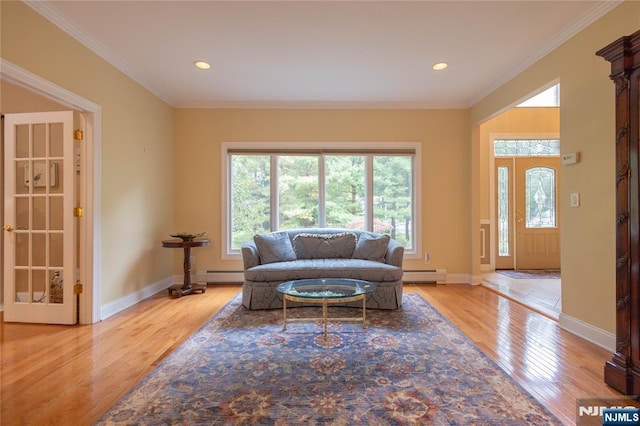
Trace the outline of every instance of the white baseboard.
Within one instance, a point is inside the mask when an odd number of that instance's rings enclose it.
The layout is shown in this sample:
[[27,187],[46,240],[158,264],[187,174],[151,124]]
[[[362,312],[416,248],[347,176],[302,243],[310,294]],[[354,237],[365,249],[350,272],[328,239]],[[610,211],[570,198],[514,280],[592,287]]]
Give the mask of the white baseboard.
[[447,283],[450,284],[458,284],[475,285],[472,275],[468,274],[448,274],[447,279]]
[[559,319],[559,326],[563,329],[612,352],[615,352],[615,334],[606,331],[593,326],[580,320],[565,314],[561,313]]
[[165,290],[172,285],[183,280],[183,275],[174,275],[149,285],[138,291],[116,300],[103,305],[100,308],[100,320],[103,320],[124,310],[157,293],[162,290]]
[[[164,290],[183,279],[182,275],[175,275],[164,279],[148,286],[132,294],[101,306],[99,319],[103,320],[124,310],[160,291]],[[580,320],[561,313],[559,319],[559,324],[561,328],[612,352],[615,350],[615,335],[611,333],[593,326]],[[209,272],[204,270],[197,273],[192,282],[202,283],[206,277],[208,283],[228,283],[243,282],[243,272]],[[481,277],[472,276],[468,274],[446,274],[446,283],[457,284],[469,284],[474,285],[481,282]],[[0,304],[1,311],[4,305]]]

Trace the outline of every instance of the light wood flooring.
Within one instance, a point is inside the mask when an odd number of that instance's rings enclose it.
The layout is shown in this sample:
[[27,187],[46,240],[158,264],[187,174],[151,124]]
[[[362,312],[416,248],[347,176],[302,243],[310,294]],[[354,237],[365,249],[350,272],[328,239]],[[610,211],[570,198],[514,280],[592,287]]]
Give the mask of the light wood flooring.
[[[87,326],[61,326],[0,323],[1,375],[0,424],[67,425],[88,425],[92,423],[235,295],[242,289],[240,285],[210,285],[205,293],[170,299],[165,291],[99,323]],[[481,286],[449,285],[405,285],[405,292],[419,292],[530,393],[566,424],[574,424],[576,416],[576,398],[619,395],[603,383],[603,366],[611,353],[560,329],[556,322]]]

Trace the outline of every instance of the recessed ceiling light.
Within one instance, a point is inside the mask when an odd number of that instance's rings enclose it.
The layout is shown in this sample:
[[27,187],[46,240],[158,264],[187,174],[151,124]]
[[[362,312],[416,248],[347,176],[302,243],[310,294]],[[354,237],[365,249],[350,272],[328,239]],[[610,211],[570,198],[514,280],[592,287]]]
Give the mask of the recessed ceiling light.
[[448,67],[448,63],[444,62],[439,62],[435,64],[434,64],[432,68],[437,71],[443,70],[447,68]]
[[202,61],[195,61],[194,64],[197,68],[205,70],[207,70],[211,68],[211,66],[208,62]]

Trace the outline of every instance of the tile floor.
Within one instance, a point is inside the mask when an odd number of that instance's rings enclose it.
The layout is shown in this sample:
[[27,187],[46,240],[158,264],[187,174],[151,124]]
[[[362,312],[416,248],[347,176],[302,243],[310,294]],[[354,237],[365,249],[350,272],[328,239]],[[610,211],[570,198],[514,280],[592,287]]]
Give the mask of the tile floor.
[[494,272],[483,274],[483,280],[482,285],[531,308],[553,319],[558,320],[561,309],[561,279],[516,279]]

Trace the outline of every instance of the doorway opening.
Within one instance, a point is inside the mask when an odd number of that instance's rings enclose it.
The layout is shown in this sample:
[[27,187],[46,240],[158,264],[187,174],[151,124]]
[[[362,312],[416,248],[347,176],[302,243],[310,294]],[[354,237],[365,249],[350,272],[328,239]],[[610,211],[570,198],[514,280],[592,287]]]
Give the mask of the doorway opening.
[[[85,138],[86,142],[83,154],[82,163],[86,171],[84,175],[84,188],[81,199],[85,200],[81,236],[79,243],[81,256],[79,268],[80,272],[80,280],[83,285],[83,290],[79,298],[79,324],[91,324],[100,321],[100,198],[100,159],[102,111],[100,106],[80,96],[50,82],[10,62],[0,58],[0,81],[7,82],[42,97],[53,101],[67,109],[71,109],[83,115],[85,122]],[[8,108],[8,102],[3,92],[3,108]],[[29,112],[24,110],[13,110],[7,112]]]
[[488,188],[489,199],[488,212],[489,216],[487,234],[490,228],[490,261],[486,261],[485,271],[482,282],[485,286],[557,320],[561,311],[560,205],[559,201],[560,173],[559,96],[559,84],[555,84],[533,97],[484,124],[486,137],[489,181]]

